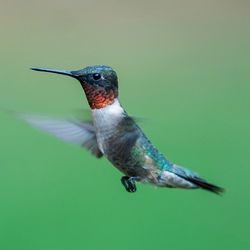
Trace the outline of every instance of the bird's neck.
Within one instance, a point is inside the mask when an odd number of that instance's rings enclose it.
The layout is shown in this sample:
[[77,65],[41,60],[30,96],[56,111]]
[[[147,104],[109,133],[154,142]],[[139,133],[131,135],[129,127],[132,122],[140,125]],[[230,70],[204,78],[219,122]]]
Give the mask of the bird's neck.
[[103,88],[97,88],[89,84],[84,84],[83,87],[85,93],[90,107],[92,110],[97,109],[102,109],[111,105],[115,102],[115,100],[118,96],[118,91],[115,91],[112,89],[107,90]]
[[113,104],[107,105],[105,107],[97,109],[92,109],[92,114],[95,127],[99,130],[107,129],[111,129],[115,127],[122,119],[126,114],[124,110],[120,104],[119,100],[116,97],[112,103]]

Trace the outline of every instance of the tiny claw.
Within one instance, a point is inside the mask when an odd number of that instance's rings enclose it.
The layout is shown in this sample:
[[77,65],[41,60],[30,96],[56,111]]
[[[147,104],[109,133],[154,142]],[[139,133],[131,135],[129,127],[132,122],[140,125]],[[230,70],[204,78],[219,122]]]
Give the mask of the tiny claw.
[[133,193],[136,192],[137,189],[135,183],[135,178],[133,177],[123,176],[121,179],[121,181],[127,192]]

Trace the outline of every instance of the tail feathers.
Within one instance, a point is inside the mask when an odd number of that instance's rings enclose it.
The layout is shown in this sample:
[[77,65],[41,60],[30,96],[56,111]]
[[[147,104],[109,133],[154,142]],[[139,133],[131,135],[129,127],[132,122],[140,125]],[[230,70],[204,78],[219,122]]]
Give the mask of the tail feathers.
[[219,195],[223,193],[225,190],[222,188],[213,184],[209,183],[205,180],[198,177],[181,177],[188,181],[192,183],[205,190],[210,191]]
[[224,189],[216,185],[212,184],[201,178],[195,173],[185,168],[175,164],[173,164],[171,171],[180,177],[192,183],[198,187],[208,191],[210,191],[217,194],[222,194],[224,191]]

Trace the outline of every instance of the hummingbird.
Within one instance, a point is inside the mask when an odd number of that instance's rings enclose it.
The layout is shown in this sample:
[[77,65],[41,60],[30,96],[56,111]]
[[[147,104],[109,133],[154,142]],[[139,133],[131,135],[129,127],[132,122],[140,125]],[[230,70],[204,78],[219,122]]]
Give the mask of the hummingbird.
[[54,135],[60,139],[78,144],[89,151],[98,158],[105,157],[110,161],[112,165],[122,172],[121,182],[128,192],[133,193],[137,191],[136,182],[147,183],[160,187],[191,189],[196,189],[200,188],[206,190],[219,194],[223,192],[222,188],[207,181],[194,172],[190,170],[173,163],[162,154],[158,150],[151,142],[137,124],[134,118],[128,115],[120,103],[118,92],[118,78],[116,73],[111,67],[104,65],[87,66],[80,70],[64,70],[44,68],[31,68],[32,70],[52,73],[64,75],[72,77],[79,81],[85,93],[92,115],[92,121],[88,122],[84,122],[80,120],[62,120],[32,115],[23,114],[22,116],[28,123],[49,133]]

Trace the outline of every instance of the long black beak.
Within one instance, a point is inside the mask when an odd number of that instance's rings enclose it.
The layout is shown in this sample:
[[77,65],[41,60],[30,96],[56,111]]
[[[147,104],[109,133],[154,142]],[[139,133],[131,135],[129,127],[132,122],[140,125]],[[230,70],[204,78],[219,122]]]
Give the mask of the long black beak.
[[73,71],[63,70],[57,69],[41,68],[31,68],[31,70],[46,72],[60,74],[70,76],[78,79],[79,75],[78,76],[77,71]]

